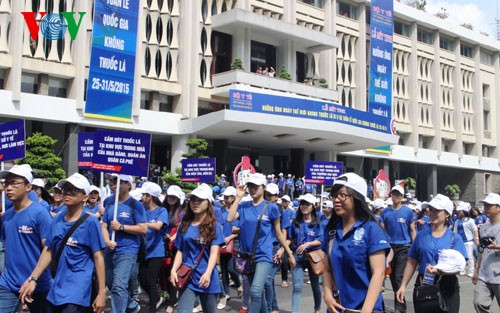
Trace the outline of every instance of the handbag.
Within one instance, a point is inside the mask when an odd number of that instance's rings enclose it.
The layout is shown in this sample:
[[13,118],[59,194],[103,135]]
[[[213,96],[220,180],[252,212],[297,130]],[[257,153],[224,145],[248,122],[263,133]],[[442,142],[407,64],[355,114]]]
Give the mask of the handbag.
[[195,262],[193,267],[190,267],[183,263],[176,271],[177,275],[177,286],[179,289],[183,289],[187,284],[192,273],[197,266],[200,261],[207,246],[207,244],[205,244],[202,249],[196,261]]
[[231,239],[228,243],[220,248],[220,254],[233,254],[234,246],[234,239]]
[[239,273],[243,275],[250,275],[254,273],[256,265],[255,259],[255,255],[258,241],[258,236],[260,231],[262,218],[268,207],[269,203],[267,201],[259,216],[255,235],[254,237],[253,248],[252,252],[244,252],[239,250],[233,249],[233,260],[234,270]]
[[[323,255],[320,249],[316,250],[309,251],[304,253],[309,263],[311,270],[314,274],[319,276],[323,274],[324,270]],[[299,237],[302,237],[301,225],[299,222]],[[303,243],[303,238],[301,238],[300,242]]]

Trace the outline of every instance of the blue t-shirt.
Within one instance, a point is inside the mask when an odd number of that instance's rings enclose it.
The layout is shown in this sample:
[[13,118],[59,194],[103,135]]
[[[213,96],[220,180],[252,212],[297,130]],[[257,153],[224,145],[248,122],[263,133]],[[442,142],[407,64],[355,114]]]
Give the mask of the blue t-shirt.
[[[41,254],[42,248],[42,239],[48,237],[52,219],[46,208],[44,208],[37,202],[32,202],[28,207],[18,212],[13,208],[5,211],[3,218],[3,222],[1,234],[1,240],[5,242],[5,249],[6,267],[0,279],[0,286],[17,293],[22,285],[29,277],[36,266]],[[50,272],[47,269],[41,276],[36,287],[36,292],[46,291],[50,290],[51,280]]]
[[301,192],[303,188],[303,181],[301,180],[297,180],[295,183],[295,187],[296,191]]
[[453,249],[459,251],[467,260],[467,255],[464,244],[460,236],[449,229],[447,229],[443,237],[437,238],[432,235],[432,228],[428,227],[418,233],[414,242],[408,251],[408,255],[419,263],[417,268],[419,273],[422,275],[424,274],[428,265],[436,265],[439,257],[439,252],[443,249],[449,249],[452,245],[452,237],[453,239]]
[[416,229],[419,231],[421,231],[431,226],[430,216],[423,216],[419,219],[425,222],[423,223],[425,224],[421,224],[417,223],[416,225]]
[[464,243],[469,241],[473,241],[473,239],[469,240],[468,240],[466,235],[465,232],[463,225],[464,224],[464,220],[462,219],[458,219],[456,222],[457,229],[457,233],[462,239]]
[[[164,258],[165,256],[164,233],[163,229],[166,229],[163,227],[159,231],[148,228],[147,232],[145,236],[146,240],[146,259],[155,258]],[[168,225],[169,222],[167,210],[163,207],[158,207],[153,210],[146,210],[147,223],[163,222],[164,225]]]
[[315,188],[313,184],[307,183],[305,185],[305,192],[308,193],[315,193]]
[[92,207],[88,206],[90,205],[85,205],[84,207],[84,211],[85,211],[92,214],[97,214],[95,213],[99,212],[99,204],[97,203]]
[[395,211],[391,206],[387,208],[382,211],[381,216],[383,222],[391,244],[411,244],[411,238],[409,225],[413,222],[415,218],[412,210],[408,207],[404,205]]
[[195,263],[199,256],[205,244],[200,238],[199,226],[190,225],[184,234],[180,227],[175,242],[176,248],[183,253],[183,258],[182,263],[194,269],[194,270],[189,279],[189,281],[186,287],[196,292],[212,294],[217,294],[221,292],[219,276],[216,266],[214,268],[211,275],[210,284],[208,288],[200,288],[199,283],[200,279],[207,269],[210,255],[211,246],[215,245],[220,246],[226,244],[222,232],[222,226],[218,223],[216,223],[216,235],[210,244],[206,247],[199,263],[195,267]]
[[236,220],[231,223],[227,221],[227,217],[229,213],[226,208],[221,208],[222,220],[223,234],[224,238],[228,237],[228,236],[232,235],[232,230],[233,224]]
[[284,179],[286,178],[279,178],[278,181],[278,186],[280,190],[283,190],[285,185],[286,180]]
[[477,216],[474,220],[477,226],[481,225],[485,223],[489,220],[488,217],[482,214],[482,215]]
[[[347,308],[355,310],[361,310],[366,297],[372,274],[369,262],[369,256],[379,251],[384,250],[387,254],[390,249],[387,236],[385,232],[380,225],[373,221],[367,221],[363,222],[358,220],[344,236],[343,232],[342,223],[338,223],[333,227],[336,231],[334,238],[333,249],[330,258],[336,281],[339,289],[342,305]],[[330,239],[329,230],[325,229],[322,247],[323,250],[328,256]],[[383,311],[383,299],[381,291],[374,307],[374,311]]]
[[[289,229],[289,238],[294,241],[295,250],[299,246],[307,242],[311,242],[316,240],[320,241],[323,237],[323,231],[321,226],[320,221],[313,223],[302,221],[299,228],[295,222]],[[310,251],[320,249],[322,246],[317,246],[313,247],[309,246],[305,251]]]
[[[291,221],[288,213],[283,210],[281,210],[280,213],[280,228],[283,230],[288,230],[291,226]],[[279,242],[275,233],[274,230],[274,226],[272,229],[273,233],[274,232],[275,238],[273,244],[277,244]]]
[[[125,201],[118,204],[117,217],[118,222],[123,225],[135,225],[146,222],[146,215],[144,206],[139,201],[133,200],[134,209],[132,209],[130,205],[132,198],[130,197]],[[114,251],[106,249],[106,252],[127,253],[138,253],[140,242],[140,235],[135,235],[125,232],[117,231],[115,235],[115,241],[117,245]],[[104,203],[105,209],[104,215],[102,217],[102,222],[107,224],[110,237],[112,232],[111,227],[111,222],[113,221],[114,207],[114,196],[107,198]],[[133,210],[135,214],[131,214]]]
[[[238,207],[240,234],[239,232],[240,246],[241,251],[252,253],[254,240],[256,234],[258,219],[267,201],[263,201],[255,207],[251,201],[239,203]],[[256,262],[273,262],[273,254],[272,256],[273,244],[276,239],[275,233],[271,230],[274,228],[273,224],[280,216],[279,210],[276,204],[269,202],[267,209],[262,218],[260,230],[257,235],[258,237],[255,258]]]
[[293,188],[294,184],[294,182],[293,178],[287,178],[285,182],[286,188]]
[[67,206],[64,204],[61,205],[57,207],[56,208],[55,204],[51,204],[53,205],[49,205],[48,210],[51,213],[58,214],[67,209]]
[[50,206],[48,202],[42,199],[39,203],[40,203],[40,205],[48,210]]
[[[74,232],[70,237],[62,251],[56,275],[47,297],[48,301],[57,306],[65,304],[75,304],[83,306],[89,306],[91,299],[92,277],[95,268],[94,259],[94,253],[103,250],[105,246],[100,224],[97,218],[93,216],[89,216]],[[66,214],[62,213],[55,216],[50,228],[49,235],[44,244],[51,249],[53,259],[56,259],[56,254],[66,234],[75,222],[67,222],[64,218]]]

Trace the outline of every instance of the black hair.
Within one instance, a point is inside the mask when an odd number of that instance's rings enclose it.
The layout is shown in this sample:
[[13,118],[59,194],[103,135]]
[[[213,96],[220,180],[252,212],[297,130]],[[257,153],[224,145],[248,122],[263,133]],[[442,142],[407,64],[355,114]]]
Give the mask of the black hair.
[[158,197],[152,196],[151,196],[153,203],[159,207],[162,207],[163,205],[161,201],[160,201]]
[[299,202],[299,208],[297,211],[296,216],[293,222],[296,226],[297,227],[299,227],[300,223],[304,221],[303,218],[303,214],[300,209],[300,202],[304,201],[311,205],[312,205],[311,219],[311,223],[307,226],[310,228],[314,228],[319,221],[317,214],[316,207],[314,204],[310,204],[309,202],[303,200]]
[[162,206],[167,210],[169,217],[169,226],[177,226],[176,221],[180,213],[183,209],[185,205],[186,201],[183,202],[185,203],[181,203],[180,199],[176,197],[177,199],[176,203],[175,204],[171,206],[168,202],[168,198],[169,196],[167,195],[164,200]]

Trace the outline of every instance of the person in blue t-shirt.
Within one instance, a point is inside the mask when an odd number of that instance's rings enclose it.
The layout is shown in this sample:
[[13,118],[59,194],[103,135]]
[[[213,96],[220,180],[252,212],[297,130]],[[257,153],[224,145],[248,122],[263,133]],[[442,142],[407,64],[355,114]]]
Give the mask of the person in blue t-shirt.
[[293,178],[291,174],[288,174],[288,178],[285,181],[285,194],[289,196],[291,199],[292,201],[294,198],[294,189],[295,183]]
[[66,209],[66,205],[63,203],[63,199],[62,190],[58,183],[53,188],[53,193],[54,203],[53,203],[48,206],[48,210],[51,216],[54,217],[60,212]]
[[53,198],[48,192],[45,188],[45,183],[42,179],[38,178],[34,179],[33,180],[32,185],[32,189],[38,196],[38,203],[43,207],[47,209],[49,208],[49,205],[53,204],[54,200]]
[[[110,186],[115,195],[110,197],[104,201],[105,212],[102,218],[102,231],[105,243],[107,248],[105,252],[106,283],[111,294],[112,313],[124,313],[125,311],[136,313],[140,310],[140,306],[129,294],[127,290],[132,270],[136,263],[140,245],[140,236],[145,235],[147,231],[145,208],[142,204],[131,197],[129,193],[133,182],[132,176],[119,174],[113,174],[110,179]],[[116,218],[114,216],[114,207],[116,193],[118,196],[118,204]],[[118,176],[120,179],[120,183],[117,187]],[[115,234],[114,241],[111,235]]]
[[180,225],[175,242],[177,249],[171,273],[171,280],[174,285],[178,286],[178,278],[177,271],[182,264],[193,269],[184,288],[180,290],[178,305],[178,313],[191,313],[194,307],[196,298],[199,297],[203,312],[211,313],[215,313],[217,309],[217,296],[221,292],[219,276],[216,266],[220,246],[225,244],[222,228],[221,224],[217,222],[213,208],[213,198],[211,189],[207,184],[202,184],[189,194],[189,200],[186,213]]
[[[282,214],[287,217],[286,218],[290,220],[290,226],[292,222],[294,217],[295,217],[295,213],[293,209],[290,205],[291,201],[290,197],[287,195],[285,195],[281,197],[281,206]],[[280,269],[282,282],[281,286],[284,288],[288,288],[288,277],[289,267],[288,255],[286,254],[282,254],[283,256],[281,262],[281,267]],[[281,248],[280,249],[281,251],[285,251]]]
[[289,232],[289,237],[293,243],[295,254],[296,265],[292,273],[293,286],[292,299],[292,313],[299,313],[304,276],[304,272],[307,268],[313,293],[314,303],[314,313],[320,313],[321,305],[321,292],[319,280],[319,276],[314,274],[306,257],[307,252],[320,249],[323,234],[321,226],[321,222],[316,212],[315,204],[316,198],[311,194],[306,194],[298,198],[299,204],[299,208],[297,215]]
[[[346,173],[336,178],[331,192],[331,196],[334,202],[334,210],[324,233],[322,249],[328,256],[325,260],[324,283],[324,297],[327,308],[330,312],[339,312],[348,309],[364,312],[383,311],[384,307],[382,295],[382,286],[385,275],[385,266],[386,256],[390,249],[387,235],[376,221],[366,202],[367,186],[366,181],[361,177],[353,173]],[[340,304],[334,299],[337,294],[340,298]],[[338,289],[334,289],[334,280]]]
[[168,224],[168,214],[158,197],[161,195],[161,188],[158,184],[151,182],[145,182],[142,186],[142,202],[146,209],[146,222],[148,229],[145,237],[146,241],[146,252],[145,259],[140,265],[139,275],[141,288],[149,295],[149,313],[155,313],[162,303],[164,298],[161,298],[158,292],[158,288],[157,283],[160,271],[165,255],[165,247],[163,239],[164,235],[164,230],[163,226]]
[[323,214],[320,219],[322,230],[326,229],[326,227],[332,215],[333,211],[333,203],[331,200],[327,200],[323,202]]
[[[49,303],[48,312],[52,313],[73,312],[78,313],[88,312],[91,307],[93,312],[99,313],[104,311],[106,299],[104,260],[102,252],[105,246],[98,220],[92,216],[85,217],[83,205],[90,191],[90,185],[87,178],[78,173],[76,173],[66,179],[61,180],[59,184],[62,188],[64,202],[67,208],[55,217],[51,225],[49,234],[45,242],[45,247],[36,267],[24,284],[20,291],[20,298],[23,302],[30,303],[34,300],[30,297],[37,285],[37,280],[33,278],[39,277],[49,266],[61,249],[60,259],[58,261],[53,283],[47,297]],[[98,288],[96,298],[91,300],[94,269],[97,277]],[[76,222],[83,218],[86,218],[72,233],[66,243],[63,243],[63,239]]]
[[279,173],[279,177],[277,181],[278,186],[280,191],[280,195],[284,194],[285,192],[285,185],[286,179],[284,177],[283,173]]
[[[396,185],[391,191],[392,206],[383,210],[381,215],[382,221],[382,227],[384,227],[389,237],[392,250],[394,254],[393,258],[390,264],[392,271],[390,275],[391,284],[393,290],[398,290],[400,286],[407,260],[407,253],[410,246],[416,235],[415,224],[415,219],[412,209],[402,204],[404,193],[403,187]],[[395,310],[402,312],[406,312],[406,304],[398,302],[395,297]]]
[[[415,287],[427,284],[438,283],[441,294],[445,298],[448,305],[448,313],[458,313],[460,308],[460,301],[459,284],[455,272],[449,273],[444,273],[437,269],[439,254],[443,249],[453,249],[459,251],[462,256],[466,259],[467,255],[463,241],[458,234],[454,234],[447,226],[448,222],[451,217],[453,209],[453,202],[447,197],[438,193],[429,203],[422,204],[423,209],[429,207],[430,211],[431,226],[419,232],[408,252],[408,259],[401,284],[396,293],[398,303],[405,303],[404,296],[406,288],[417,268],[418,276],[415,282]],[[428,283],[423,281],[427,278],[431,280]],[[415,288],[413,295],[415,304]]]
[[[5,244],[6,257],[5,268],[0,279],[0,313],[15,313],[21,304],[18,293],[21,287],[36,266],[45,241],[49,234],[51,221],[51,217],[47,210],[40,205],[37,200],[33,201],[27,196],[32,187],[31,183],[33,179],[31,167],[27,164],[13,166],[9,171],[0,171],[0,179],[4,179],[3,184],[6,197],[11,202],[13,207],[5,211],[2,220],[2,226],[0,238]],[[49,271],[45,271],[37,277],[31,277],[32,280],[36,281],[37,285],[31,296],[34,301],[27,304],[31,313],[45,313],[47,305],[46,296],[51,284],[51,279]]]
[[295,193],[294,191],[295,198],[296,198],[303,194],[304,184],[304,183],[300,177],[295,181],[295,183],[294,188],[295,186]]
[[96,186],[91,184],[89,196],[86,205],[84,206],[84,210],[88,213],[94,216],[99,219],[101,218],[101,217],[104,213],[104,207],[102,207],[100,203],[101,197],[101,193],[100,189]]
[[[250,175],[247,184],[238,186],[237,191],[237,197],[230,210],[227,219],[230,223],[239,218],[240,236],[240,250],[249,253],[254,253],[254,259],[256,263],[254,274],[248,275],[251,283],[250,294],[251,300],[249,313],[268,312],[268,307],[264,293],[264,288],[267,277],[273,265],[273,247],[274,237],[276,237],[289,256],[292,267],[296,265],[292,253],[281,230],[279,209],[275,204],[265,201],[264,196],[266,181],[266,177],[262,174],[256,173]],[[253,201],[244,202],[240,203],[245,194],[247,189]],[[257,233],[257,226],[259,218],[262,214],[260,229]],[[257,238],[257,244],[254,252],[254,239]]]

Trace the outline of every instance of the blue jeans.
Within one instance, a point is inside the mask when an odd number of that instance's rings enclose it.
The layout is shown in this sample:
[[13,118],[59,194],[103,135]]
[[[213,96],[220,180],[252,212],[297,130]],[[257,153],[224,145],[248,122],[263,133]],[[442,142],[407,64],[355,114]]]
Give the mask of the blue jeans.
[[233,258],[231,254],[221,254],[220,257],[220,265],[222,277],[223,288],[224,292],[226,295],[230,295],[229,278],[230,275],[233,280],[236,288],[239,288],[241,284],[240,281],[239,277],[237,272],[235,272],[233,262]]
[[261,261],[256,264],[256,269],[251,278],[251,282],[250,293],[251,301],[249,309],[249,313],[268,313],[268,308],[267,303],[264,292],[264,289],[266,281],[273,264],[265,261]]
[[218,294],[214,294],[202,293],[196,292],[188,288],[184,288],[180,293],[178,304],[177,313],[192,313],[195,303],[196,298],[199,297],[202,308],[204,313],[217,313],[217,298]]
[[301,255],[294,254],[296,262],[295,268],[293,268],[292,273],[293,288],[292,297],[292,313],[296,313],[300,312],[300,304],[302,291],[303,287],[304,273],[304,269],[308,268],[308,272],[314,299],[314,310],[320,310],[321,306],[321,292],[319,282],[319,277],[313,273],[311,269],[308,261],[304,254],[299,254]]
[[245,275],[242,275],[243,294],[242,301],[242,307],[249,309],[250,297],[250,280],[249,276]]
[[[0,312],[5,313],[15,313],[18,309],[20,305],[19,294],[3,287],[0,287]],[[46,313],[47,309],[48,303],[46,299],[47,295],[47,292],[40,292],[32,294],[33,302],[27,305],[31,313]]]
[[3,273],[5,266],[5,246],[3,241],[0,241],[0,274]]
[[106,283],[108,288],[111,292],[111,313],[125,313],[126,311],[130,311],[134,309],[138,306],[138,303],[133,300],[128,291],[128,284],[132,271],[137,259],[137,254],[131,253],[109,253],[105,253],[105,261]]
[[[265,286],[265,294],[266,300],[268,307],[268,312],[279,311],[279,308],[276,296],[275,285],[275,276],[277,272],[281,267],[281,263],[274,263],[268,275]],[[281,246],[277,244],[273,246],[273,256],[275,255]]]

